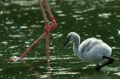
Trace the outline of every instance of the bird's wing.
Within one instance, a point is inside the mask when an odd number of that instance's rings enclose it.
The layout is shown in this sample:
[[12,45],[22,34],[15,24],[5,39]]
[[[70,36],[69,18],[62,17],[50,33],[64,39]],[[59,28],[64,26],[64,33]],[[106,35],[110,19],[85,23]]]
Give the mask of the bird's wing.
[[85,40],[80,44],[80,48],[79,48],[82,53],[87,52],[90,50],[92,49],[90,48],[92,48],[96,45],[102,43],[102,40],[94,38],[89,38]]

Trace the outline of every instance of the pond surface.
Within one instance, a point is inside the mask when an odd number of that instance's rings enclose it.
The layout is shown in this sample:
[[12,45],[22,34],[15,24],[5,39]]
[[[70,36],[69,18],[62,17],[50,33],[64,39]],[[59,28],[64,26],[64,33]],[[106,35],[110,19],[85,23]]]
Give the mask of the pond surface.
[[[47,62],[45,50],[45,38],[40,41],[29,53],[24,59],[24,61],[12,62],[7,62],[6,60],[12,56],[21,56],[32,43],[44,32],[43,27],[44,29],[44,22],[37,0],[1,0],[0,3],[0,58],[0,79],[118,79],[120,76],[120,42],[120,33],[118,32],[120,29],[120,0],[47,0],[50,7],[56,20],[58,25],[56,29],[50,33],[50,62]],[[81,41],[82,41],[90,37],[94,37],[102,39],[105,42],[113,48],[112,57],[116,60],[113,64],[108,66],[101,69],[101,72],[96,72],[94,68],[94,64],[82,61],[75,56],[72,50],[72,45],[74,44],[68,44],[65,48],[63,45],[64,41],[66,38],[67,34],[72,31],[77,32],[81,37]],[[48,64],[50,64],[50,67],[48,67]]]

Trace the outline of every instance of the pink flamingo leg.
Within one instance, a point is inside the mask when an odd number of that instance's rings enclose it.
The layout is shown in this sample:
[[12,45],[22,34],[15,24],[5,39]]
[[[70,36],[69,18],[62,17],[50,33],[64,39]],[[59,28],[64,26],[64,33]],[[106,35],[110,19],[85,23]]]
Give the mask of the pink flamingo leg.
[[44,4],[45,4],[47,10],[50,17],[51,23],[52,21],[51,26],[49,24],[47,20],[47,19],[42,3],[42,1],[38,0],[39,4],[40,4],[40,8],[42,12],[43,17],[45,22],[45,28],[44,26],[45,33],[44,33],[31,45],[20,57],[20,59],[23,59],[34,46],[46,35],[46,47],[47,59],[49,60],[50,59],[49,56],[49,32],[55,29],[57,25],[56,20],[55,22],[54,16],[53,16],[51,11],[46,0],[44,0]]
[[46,15],[42,4],[42,0],[38,0],[40,7],[42,13],[45,23],[48,23]]
[[57,25],[56,21],[50,9],[46,0],[44,0],[44,3],[48,12],[50,19],[51,23],[50,30],[51,31],[55,29]]
[[45,33],[44,33],[31,45],[20,57],[20,59],[23,59],[34,46],[45,36]]
[[[49,31],[50,27],[49,24],[46,24],[45,28],[46,36],[46,48],[47,60],[49,61],[50,60],[50,56],[49,51],[50,50],[49,47]],[[46,28],[47,28],[47,29],[46,30]]]
[[46,0],[44,0],[44,3],[48,12],[50,19],[51,23],[51,27],[49,24],[47,20],[47,18],[43,7],[42,2],[43,1],[39,0],[38,1],[40,5],[40,8],[42,12],[43,17],[45,22],[45,27],[44,28],[45,32],[31,45],[20,57],[20,59],[23,59],[34,46],[45,36],[46,36],[46,47],[47,59],[50,60],[49,55],[50,57],[49,52],[49,32],[55,29],[57,25],[57,24],[53,15],[50,9]]
[[[43,0],[49,15],[50,19],[52,23],[51,22],[51,26],[50,26],[47,21],[45,27],[45,29],[44,27],[46,34],[46,48],[47,60],[49,61],[50,60],[49,56],[50,58],[49,49],[50,51],[49,46],[49,32],[55,29],[57,25],[57,24],[51,11],[46,0]],[[48,63],[48,66],[50,66],[50,63]],[[45,19],[44,18],[44,20],[45,20]]]
[[[40,4],[40,8],[42,12],[43,17],[45,22],[44,32],[32,45],[20,56],[20,59],[23,59],[29,52],[41,39],[46,36],[46,49],[47,59],[50,60],[50,59],[49,55],[50,57],[49,52],[49,32],[55,29],[57,25],[56,21],[55,20],[54,16],[53,16],[51,11],[46,0],[44,0],[44,3],[48,12],[50,18],[51,24],[50,26],[49,23],[48,23],[46,15],[42,4],[42,0],[38,0],[39,4]],[[14,60],[10,58],[10,61],[12,61]],[[18,60],[19,58],[15,58],[17,57],[14,58]],[[49,64],[49,66],[50,66],[50,65]]]
[[[29,52],[43,37],[46,36],[46,33],[45,32],[20,56],[20,59],[23,59]],[[40,0],[38,0],[39,1],[40,6],[45,22],[47,22],[47,18],[46,18],[46,15],[43,6],[42,6],[42,2]],[[48,26],[48,23],[45,24],[45,26]],[[47,43],[48,45],[49,39]],[[46,49],[48,49],[48,47]],[[48,34],[48,33],[47,34]],[[47,35],[48,36],[48,35]],[[48,38],[47,38],[48,39]]]
[[42,13],[45,23],[44,32],[45,30],[46,36],[46,48],[47,60],[50,60],[49,55],[50,57],[49,52],[49,36],[50,26],[47,20],[47,18],[42,4],[42,1],[38,0],[38,2],[39,2]]
[[51,22],[51,27],[49,24],[47,21],[47,20],[44,9],[42,5],[42,1],[38,0],[39,2],[42,13],[45,23],[45,27],[44,28],[46,35],[46,49],[47,59],[50,60],[49,55],[50,57],[49,50],[50,50],[49,47],[49,32],[55,29],[57,25],[56,20],[55,22],[54,16],[53,16],[51,11],[46,0],[43,0],[49,15],[50,19],[52,23]]

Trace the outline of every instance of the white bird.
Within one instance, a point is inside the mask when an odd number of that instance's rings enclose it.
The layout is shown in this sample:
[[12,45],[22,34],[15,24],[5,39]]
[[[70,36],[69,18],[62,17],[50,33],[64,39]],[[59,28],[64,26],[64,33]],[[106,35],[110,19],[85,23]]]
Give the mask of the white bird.
[[[96,65],[95,69],[98,70],[99,70],[104,66],[109,65],[107,64],[112,64],[114,61],[114,59],[110,57],[112,51],[111,47],[110,47],[105,43],[101,40],[99,39],[93,38],[89,38],[85,40],[80,44],[80,37],[77,33],[73,32],[70,32],[67,37],[66,41],[64,43],[64,47],[69,41],[73,41],[74,43],[73,47],[73,51],[78,57],[79,58],[84,61],[86,61],[91,62],[96,64]],[[101,62],[106,59],[109,60],[105,63],[101,65]]]

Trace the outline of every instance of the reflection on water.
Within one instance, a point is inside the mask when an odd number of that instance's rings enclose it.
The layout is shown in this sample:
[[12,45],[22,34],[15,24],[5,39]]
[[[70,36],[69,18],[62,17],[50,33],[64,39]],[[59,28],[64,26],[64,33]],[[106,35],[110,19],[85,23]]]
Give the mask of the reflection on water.
[[[1,76],[0,77],[3,79],[21,79],[21,77],[25,79],[27,78],[32,79],[74,79],[72,78],[79,79],[115,79],[119,78],[120,74],[119,57],[119,52],[120,48],[119,43],[120,35],[119,37],[120,23],[120,0],[65,0],[47,0],[54,15],[58,24],[58,26],[54,31],[50,33],[50,55],[51,60],[49,63],[46,61],[45,46],[45,39],[44,39],[37,45],[31,51],[24,59],[24,62],[19,62],[21,61],[10,63],[12,62],[6,62],[6,58],[7,59],[12,56],[20,56],[38,37],[43,33],[44,23],[43,18],[41,14],[37,0],[1,0],[0,3],[0,19],[1,17],[0,24],[0,43],[1,47],[0,54],[0,72]],[[70,31],[74,31],[78,33],[81,37],[82,41],[87,38],[92,37],[96,37],[101,39],[105,42],[112,47],[113,51],[112,57],[115,59],[115,63],[113,65],[109,65],[106,69],[106,67],[102,68],[102,73],[100,72],[96,72],[94,69],[94,64],[87,63],[80,60],[73,54],[72,50],[72,46],[71,44],[66,47],[63,47],[63,43],[67,35]],[[50,63],[50,68],[49,66]]]

